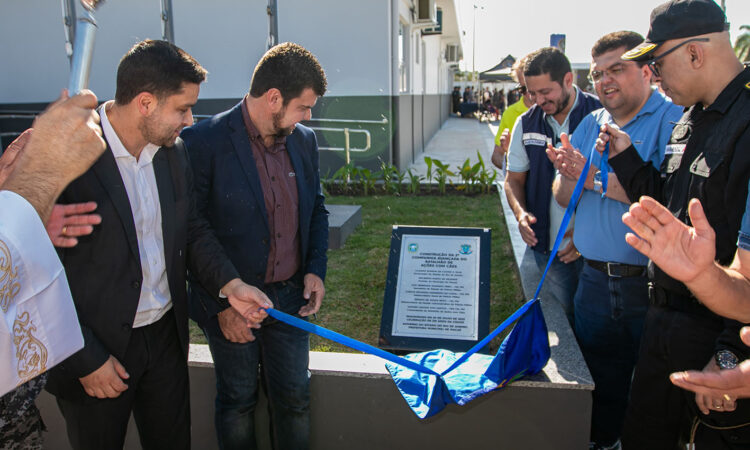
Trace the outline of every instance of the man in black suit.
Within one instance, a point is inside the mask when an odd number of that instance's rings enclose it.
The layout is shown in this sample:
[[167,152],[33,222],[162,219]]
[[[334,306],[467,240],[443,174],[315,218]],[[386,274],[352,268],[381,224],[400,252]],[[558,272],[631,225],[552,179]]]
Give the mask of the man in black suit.
[[239,312],[246,326],[266,316],[261,308],[271,306],[266,296],[257,289],[243,283],[205,221],[196,212],[192,186],[192,175],[186,152],[178,136],[182,128],[192,123],[191,107],[196,103],[201,82],[205,79],[205,70],[188,54],[168,42],[146,40],[135,45],[122,59],[118,68],[115,100],[105,103],[99,111],[108,148],[91,169],[70,184],[59,199],[61,203],[96,201],[102,222],[90,235],[81,237],[76,247],[60,251],[84,336],[84,348],[51,371],[47,389],[57,396],[58,404],[66,420],[69,439],[75,449],[121,449],[132,410],[144,449],[190,448],[189,397],[187,363],[188,335],[186,277],[187,267],[217,296],[222,293]]
[[[313,131],[297,122],[310,119],[312,107],[325,92],[327,83],[324,73],[314,55],[297,44],[285,43],[271,48],[256,66],[248,95],[233,108],[184,130],[182,135],[193,165],[198,208],[208,220],[243,279],[263,290],[281,311],[304,317],[317,313],[325,292],[323,281],[326,273],[328,238],[328,221],[319,179],[317,142]],[[192,318],[204,329],[214,359],[217,380],[216,425],[221,449],[255,449],[254,412],[259,382],[264,383],[270,404],[274,448],[299,450],[307,448],[310,430],[308,361],[309,355],[309,337],[306,332],[268,318],[254,336],[234,309],[217,304],[215,290],[198,279],[191,279],[189,298]]]

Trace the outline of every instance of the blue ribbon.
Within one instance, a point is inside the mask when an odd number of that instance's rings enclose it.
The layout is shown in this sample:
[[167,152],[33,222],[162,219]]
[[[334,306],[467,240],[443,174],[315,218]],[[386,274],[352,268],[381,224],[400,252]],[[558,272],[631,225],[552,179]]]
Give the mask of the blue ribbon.
[[607,190],[608,182],[609,164],[608,164],[610,145],[609,140],[605,146],[604,150],[601,157],[600,167],[600,171],[602,179],[602,188],[601,197],[605,198]]
[[577,182],[567,207],[555,240],[549,259],[534,295],[534,300],[537,300],[547,273],[555,257],[563,239],[569,222],[577,205],[577,200],[579,199],[584,187],[585,180],[591,165],[594,148],[592,147],[588,157]]
[[374,355],[416,371],[438,376],[438,374],[430,369],[406,359],[365,343],[317,325],[308,322],[304,320],[272,308],[266,310],[271,317],[306,331],[341,344],[356,350]]
[[[576,206],[576,200],[580,197],[586,177],[582,175],[577,182],[556,237],[550,256],[533,298],[527,302],[504,321],[494,330],[459,358],[445,370],[438,373],[429,368],[408,359],[404,358],[370,345],[272,308],[267,309],[267,313],[272,317],[280,321],[359,351],[377,356],[388,361],[418,372],[441,377],[449,373],[465,362],[473,355],[488,344],[508,327],[526,313],[539,299],[539,294],[548,271],[559,249],[569,222]],[[593,152],[593,147],[583,169],[583,174],[587,174],[590,168]],[[606,161],[607,148],[602,161]]]

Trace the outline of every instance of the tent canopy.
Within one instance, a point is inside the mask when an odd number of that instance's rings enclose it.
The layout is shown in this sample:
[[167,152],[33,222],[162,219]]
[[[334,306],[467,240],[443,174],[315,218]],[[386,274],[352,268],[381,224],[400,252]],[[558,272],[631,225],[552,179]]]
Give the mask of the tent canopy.
[[485,82],[515,82],[510,73],[512,67],[516,60],[513,56],[509,54],[495,66],[479,74],[479,80]]

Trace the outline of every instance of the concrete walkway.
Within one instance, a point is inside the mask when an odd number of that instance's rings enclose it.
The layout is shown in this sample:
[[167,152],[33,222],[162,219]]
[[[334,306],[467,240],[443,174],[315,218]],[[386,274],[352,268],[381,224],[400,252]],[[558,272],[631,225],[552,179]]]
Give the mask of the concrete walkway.
[[[426,177],[427,167],[423,157],[427,156],[448,164],[452,172],[457,172],[457,166],[461,166],[468,157],[472,164],[478,162],[477,151],[479,151],[487,167],[492,167],[490,159],[493,148],[494,135],[487,123],[481,123],[477,120],[472,118],[462,118],[450,117],[427,144],[424,153],[409,167],[414,173],[418,173]],[[452,182],[459,182],[460,177],[451,177]],[[497,124],[493,127],[497,130]]]

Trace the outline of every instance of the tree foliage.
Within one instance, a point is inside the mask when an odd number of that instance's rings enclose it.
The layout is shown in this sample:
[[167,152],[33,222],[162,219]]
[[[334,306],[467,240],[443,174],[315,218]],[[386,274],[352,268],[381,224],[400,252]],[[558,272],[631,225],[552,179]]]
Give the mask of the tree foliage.
[[743,62],[750,61],[750,25],[743,25],[739,28],[744,32],[736,39],[735,43],[734,50],[739,60]]

